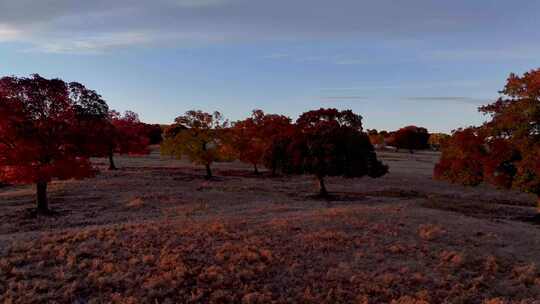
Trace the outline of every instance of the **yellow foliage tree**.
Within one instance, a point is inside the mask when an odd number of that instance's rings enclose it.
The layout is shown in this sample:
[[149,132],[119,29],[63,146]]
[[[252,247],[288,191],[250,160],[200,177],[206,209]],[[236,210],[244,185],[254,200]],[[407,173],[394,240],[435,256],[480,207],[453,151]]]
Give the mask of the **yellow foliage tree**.
[[162,155],[169,155],[180,159],[185,155],[192,163],[205,166],[206,172],[205,178],[208,179],[212,178],[211,164],[215,161],[220,159],[224,152],[227,132],[228,123],[219,112],[209,113],[193,110],[185,113],[185,115],[177,117],[174,122],[165,133],[165,137],[161,147],[161,151]]

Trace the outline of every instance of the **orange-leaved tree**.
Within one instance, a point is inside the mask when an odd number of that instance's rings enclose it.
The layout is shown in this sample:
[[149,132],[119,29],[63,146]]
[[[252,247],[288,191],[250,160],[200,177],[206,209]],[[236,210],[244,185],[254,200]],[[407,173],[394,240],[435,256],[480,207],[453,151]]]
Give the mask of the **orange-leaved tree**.
[[205,178],[210,180],[212,177],[211,164],[215,161],[219,160],[223,157],[226,140],[228,123],[218,111],[212,114],[201,111],[196,111],[192,110],[187,112],[183,115],[176,118],[174,123],[165,131],[164,139],[161,148],[161,154],[173,156],[179,159],[186,155],[192,163],[205,166],[206,173]]
[[486,139],[477,128],[471,128],[461,129],[454,131],[453,135],[445,141],[442,147],[442,154],[439,161],[434,168],[434,178],[447,180],[453,183],[460,183],[464,185],[476,185],[482,182],[484,169],[483,162],[487,154],[487,148],[484,144]]
[[270,155],[270,150],[275,139],[282,134],[287,127],[291,124],[290,118],[282,115],[266,114],[261,110],[254,110],[251,117],[234,123],[231,129],[230,144],[233,148],[238,159],[243,162],[249,163],[253,165],[255,174],[259,174],[258,165],[264,162],[265,155]]
[[[502,96],[494,103],[481,107],[479,110],[491,118],[474,132],[474,140],[462,141],[462,131],[455,132],[450,140],[443,145],[441,160],[435,169],[435,177],[465,184],[477,184],[484,181],[503,188],[513,188],[534,194],[539,198],[537,204],[540,213],[540,68],[526,73],[521,76],[510,74],[504,89],[500,92]],[[474,151],[474,158],[468,162],[474,163],[475,179],[468,178],[466,172],[471,170],[472,165],[455,165],[464,162],[465,154]]]

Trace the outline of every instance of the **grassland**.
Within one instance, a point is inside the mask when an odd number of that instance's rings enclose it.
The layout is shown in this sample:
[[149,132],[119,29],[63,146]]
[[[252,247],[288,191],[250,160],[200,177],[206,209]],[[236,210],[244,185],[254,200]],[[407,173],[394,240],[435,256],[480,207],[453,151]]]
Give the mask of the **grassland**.
[[48,217],[33,214],[33,187],[25,186],[0,188],[0,302],[9,303],[367,303],[540,303],[540,227],[527,220],[534,215],[533,198],[521,193],[499,191],[487,186],[466,188],[432,180],[431,171],[439,155],[429,152],[412,154],[383,152],[379,155],[390,167],[390,174],[380,179],[357,179],[329,178],[327,186],[334,196],[329,200],[322,200],[313,195],[316,191],[314,180],[310,176],[283,177],[255,176],[248,166],[237,162],[216,164],[216,178],[206,182],[203,170],[185,162],[160,157],[157,150],[148,156],[137,158],[118,158],[119,171],[106,171],[106,160],[94,160],[103,172],[95,178],[79,181],[54,182],[50,187],[51,206],[56,215]]

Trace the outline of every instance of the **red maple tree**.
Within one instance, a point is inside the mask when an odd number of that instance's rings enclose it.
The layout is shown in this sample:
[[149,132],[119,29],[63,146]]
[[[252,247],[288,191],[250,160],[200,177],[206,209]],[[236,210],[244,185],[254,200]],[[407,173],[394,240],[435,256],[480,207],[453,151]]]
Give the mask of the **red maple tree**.
[[80,145],[80,139],[85,137],[86,130],[81,129],[78,120],[83,114],[92,112],[92,108],[95,104],[86,99],[77,99],[70,95],[70,89],[76,88],[80,93],[90,94],[81,84],[74,84],[70,85],[59,79],[45,79],[36,74],[28,78],[6,77],[0,79],[0,180],[16,184],[36,184],[37,204],[37,212],[42,213],[48,213],[47,184],[54,179],[64,180],[74,178],[78,179],[93,176],[96,172],[92,167],[85,147]]

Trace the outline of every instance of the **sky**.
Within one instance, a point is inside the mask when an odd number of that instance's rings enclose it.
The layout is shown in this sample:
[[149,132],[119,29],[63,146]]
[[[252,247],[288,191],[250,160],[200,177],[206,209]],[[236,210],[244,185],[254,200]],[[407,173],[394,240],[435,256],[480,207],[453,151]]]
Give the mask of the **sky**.
[[478,106],[494,101],[510,73],[521,73],[540,66],[540,1],[462,0],[447,1],[431,0],[333,0],[114,0],[0,0],[0,75],[26,76],[33,73],[48,77],[80,82],[101,94],[111,107],[120,111],[132,110],[138,113],[143,121],[151,123],[169,123],[188,110],[219,111],[232,121],[248,117],[253,109],[262,109],[266,112],[284,114],[296,119],[301,112],[322,107],[350,109],[363,116],[364,129],[392,130],[411,124],[427,127],[432,132],[449,132],[454,129],[482,123],[485,118],[477,112]]

